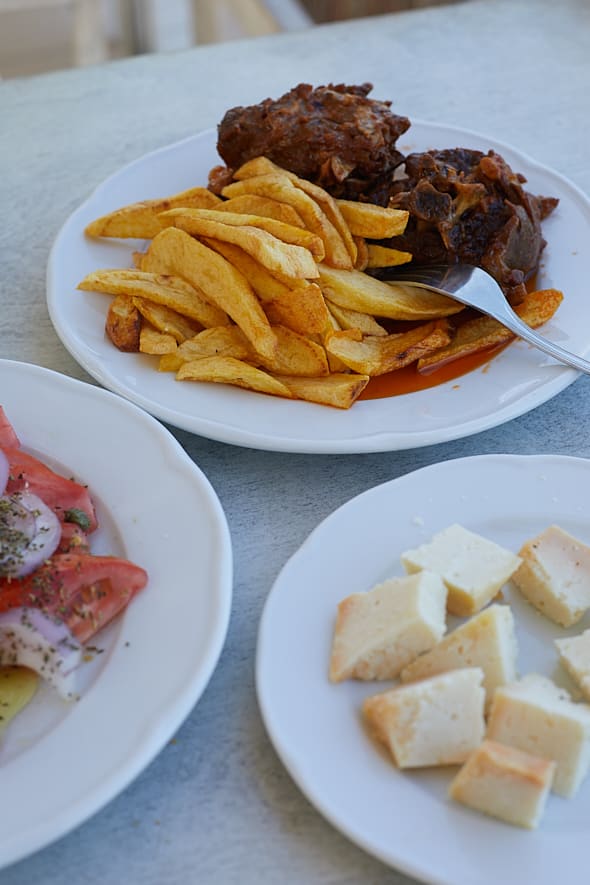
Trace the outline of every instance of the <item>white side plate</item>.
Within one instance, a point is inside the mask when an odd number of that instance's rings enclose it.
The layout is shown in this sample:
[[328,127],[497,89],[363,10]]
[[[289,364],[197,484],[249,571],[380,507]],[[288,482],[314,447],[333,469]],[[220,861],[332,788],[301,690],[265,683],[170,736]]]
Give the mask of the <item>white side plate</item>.
[[90,816],[122,790],[152,760],[184,720],[204,690],[218,660],[228,626],[232,589],[232,552],[227,523],[220,504],[207,479],[163,426],[128,401],[100,389],[29,364],[0,360],[0,402],[25,448],[51,465],[88,484],[97,508],[100,528],[92,537],[92,553],[122,555],[148,570],[149,583],[118,619],[88,643],[102,650],[80,672],[81,701],[67,705],[44,687],[10,725],[0,743],[0,776],[2,799],[0,806],[0,866],[6,865],[50,843]]
[[[176,382],[172,374],[156,372],[157,357],[121,353],[105,338],[104,323],[109,297],[75,290],[78,282],[95,269],[131,266],[131,253],[139,241],[99,241],[86,238],[83,231],[89,221],[130,202],[169,194],[206,182],[209,170],[218,163],[215,132],[208,131],[145,156],[108,178],[67,221],[55,241],[48,268],[47,283],[48,308],[56,331],[71,354],[96,380],[171,424],[206,437],[243,446],[288,452],[351,453],[407,449],[462,437],[505,422],[545,402],[575,380],[577,374],[523,343],[513,344],[484,367],[457,380],[423,391],[399,397],[357,402],[346,412],[324,406],[287,400],[217,384]],[[560,205],[543,225],[547,242],[537,286],[560,288],[566,296],[555,318],[543,328],[544,336],[583,356],[590,350],[590,301],[587,297],[586,269],[590,263],[590,201],[573,184],[510,147],[485,136],[416,120],[400,142],[401,151],[462,146],[483,150],[494,149],[528,179],[527,188],[534,193],[559,197]]]
[[[364,698],[387,688],[391,683],[328,683],[327,672],[337,603],[352,592],[364,591],[390,576],[404,574],[399,554],[429,539],[432,534],[456,522],[516,552],[522,543],[554,522],[589,544],[588,504],[590,461],[565,457],[492,455],[453,460],[421,469],[357,496],[327,518],[283,568],[268,598],[260,624],[256,672],[259,703],[270,738],[287,769],[306,796],[331,823],[369,853],[419,879],[437,885],[547,885],[577,881],[585,863],[590,829],[590,778],[570,801],[551,794],[539,830],[530,833],[461,807],[447,798],[446,791],[455,768],[400,772],[364,731],[359,711]],[[537,613],[509,586],[504,594],[515,615],[521,675],[536,670],[573,689],[559,664],[552,639],[581,632],[590,625],[590,616],[569,630],[562,630]]]

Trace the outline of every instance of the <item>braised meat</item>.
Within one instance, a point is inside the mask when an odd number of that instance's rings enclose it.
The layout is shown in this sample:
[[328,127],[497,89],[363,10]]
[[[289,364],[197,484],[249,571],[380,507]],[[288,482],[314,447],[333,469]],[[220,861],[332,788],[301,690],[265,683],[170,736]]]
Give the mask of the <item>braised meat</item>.
[[[367,97],[373,86],[367,83],[359,86],[331,85],[314,88],[307,84],[300,84],[277,100],[268,99],[255,106],[233,108],[226,113],[218,128],[217,151],[231,171],[250,159],[263,155],[284,168],[323,187],[336,197],[386,203],[394,170],[403,162],[403,157],[396,147],[397,138],[409,128],[410,120],[390,112],[391,101],[375,101]],[[217,169],[209,185],[214,190],[224,179],[223,170]]]
[[444,263],[463,262],[481,266],[497,280],[512,304],[521,301],[526,291],[525,284],[536,272],[545,242],[541,233],[541,222],[557,205],[557,199],[533,196],[523,188],[526,178],[513,171],[498,154],[458,148],[451,150],[434,150],[409,155],[405,161],[405,176],[392,184],[392,196],[390,205],[408,210],[410,214],[406,232],[390,241],[391,246],[412,252],[416,263]]

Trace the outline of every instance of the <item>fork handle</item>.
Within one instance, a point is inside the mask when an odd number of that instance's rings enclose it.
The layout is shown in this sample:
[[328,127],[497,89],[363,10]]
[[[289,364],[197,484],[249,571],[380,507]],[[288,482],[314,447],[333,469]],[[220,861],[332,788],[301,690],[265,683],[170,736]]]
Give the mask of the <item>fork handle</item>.
[[587,374],[590,374],[590,362],[551,342],[533,330],[506,304],[503,310],[496,313],[495,318],[522,339],[527,341],[554,358],[558,361]]

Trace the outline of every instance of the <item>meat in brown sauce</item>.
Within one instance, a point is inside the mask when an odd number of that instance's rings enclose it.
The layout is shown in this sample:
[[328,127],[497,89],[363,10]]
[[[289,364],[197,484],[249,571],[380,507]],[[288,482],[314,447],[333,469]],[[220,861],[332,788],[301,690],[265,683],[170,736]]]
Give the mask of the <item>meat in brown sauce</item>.
[[[264,155],[280,166],[323,187],[335,196],[351,199],[363,199],[373,202],[387,202],[390,184],[394,171],[403,161],[403,155],[395,148],[398,137],[410,127],[408,118],[393,114],[390,109],[391,102],[368,99],[373,84],[367,83],[359,86],[331,85],[314,88],[307,84],[300,84],[277,100],[268,99],[255,106],[233,108],[227,111],[218,128],[217,150],[229,169],[236,169],[249,159]],[[209,186],[215,190],[215,177],[223,176],[223,170],[217,169]]]
[[411,126],[408,118],[391,113],[391,102],[367,98],[373,86],[367,83],[359,86],[331,85],[316,87],[300,84],[277,100],[267,99],[256,105],[228,110],[218,128],[217,150],[227,166],[216,167],[210,174],[209,187],[218,194],[231,179],[233,170],[254,157],[265,156],[282,167],[325,188],[332,196],[408,209],[410,219],[405,233],[386,244],[412,253],[415,264],[465,262],[481,266],[496,279],[512,304],[523,299],[527,282],[536,274],[545,241],[541,232],[541,221],[557,206],[557,199],[532,195],[524,189],[525,178],[512,170],[499,154],[460,148],[409,154],[406,158],[397,148],[397,139]]
[[533,196],[523,188],[526,178],[513,171],[500,155],[492,151],[485,154],[479,151],[458,148],[451,150],[433,150],[406,156],[404,177],[393,183],[390,206],[409,210],[410,216],[405,233],[388,242],[391,246],[411,252],[417,264],[463,262],[480,266],[496,279],[511,302],[518,303],[525,295],[527,281],[537,273],[540,258],[545,242],[541,232],[541,222],[557,205],[557,199]]

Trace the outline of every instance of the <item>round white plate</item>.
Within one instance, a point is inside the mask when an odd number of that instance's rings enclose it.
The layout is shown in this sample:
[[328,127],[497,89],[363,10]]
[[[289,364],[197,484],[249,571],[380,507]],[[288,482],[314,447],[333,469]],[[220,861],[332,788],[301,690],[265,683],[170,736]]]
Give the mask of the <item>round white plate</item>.
[[[155,357],[119,353],[105,337],[104,322],[109,299],[103,295],[76,291],[77,284],[88,272],[101,268],[131,266],[131,253],[138,241],[97,241],[84,237],[84,226],[94,218],[134,201],[170,194],[198,184],[206,184],[208,171],[219,162],[214,131],[205,132],[145,156],[108,178],[67,221],[56,239],[50,258],[47,277],[48,308],[54,327],[69,352],[96,380],[173,425],[215,440],[268,450],[317,453],[353,453],[407,449],[462,437],[497,425],[538,406],[576,379],[577,373],[558,364],[526,344],[513,344],[483,368],[438,387],[404,396],[357,402],[348,412],[304,402],[294,402],[219,384],[177,383],[171,373],[157,373]],[[530,192],[559,197],[559,207],[543,225],[547,244],[538,281],[539,287],[556,287],[566,294],[555,318],[542,331],[550,339],[583,356],[590,351],[590,304],[586,290],[586,269],[590,261],[590,202],[573,184],[510,147],[482,135],[424,122],[415,122],[400,144],[403,151],[462,146],[500,152],[514,169],[526,175]]]
[[166,429],[139,408],[108,392],[33,365],[0,360],[0,402],[26,450],[89,485],[101,527],[92,537],[92,552],[123,556],[146,568],[150,582],[119,618],[88,643],[103,650],[79,673],[80,702],[67,704],[43,687],[28,707],[12,721],[0,743],[0,867],[47,845],[93,814],[131,782],[164,746],[201,696],[213,671],[225,639],[231,606],[233,553],[223,509],[207,479]]
[[[339,508],[317,528],[282,570],[267,600],[260,625],[256,671],[258,699],[269,736],[291,776],[313,804],[335,826],[366,851],[422,881],[444,885],[518,885],[527,882],[544,885],[577,880],[585,866],[590,825],[590,778],[583,784],[575,798],[566,800],[551,794],[539,830],[532,832],[512,827],[451,802],[445,793],[455,768],[400,772],[364,731],[359,712],[363,699],[388,687],[391,683],[329,683],[327,673],[337,602],[353,592],[364,591],[388,577],[404,574],[399,554],[428,540],[432,534],[456,522],[516,552],[522,543],[554,522],[589,544],[590,532],[587,516],[590,461],[557,456],[519,456],[491,455],[448,461],[419,470],[368,491]],[[557,661],[552,639],[575,634],[590,626],[589,615],[573,629],[563,630],[539,615],[508,586],[504,594],[514,613],[518,638],[520,673],[538,671],[571,688]]]

